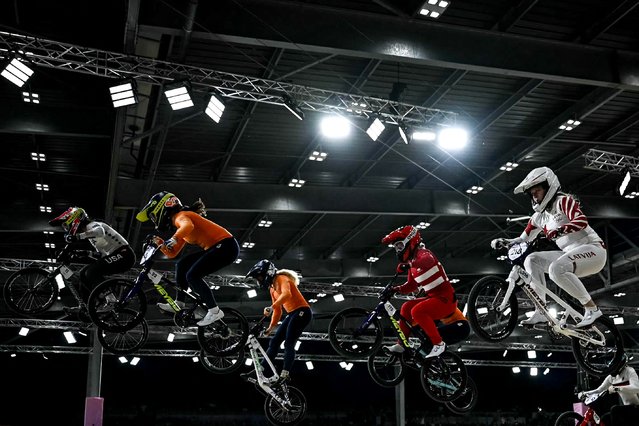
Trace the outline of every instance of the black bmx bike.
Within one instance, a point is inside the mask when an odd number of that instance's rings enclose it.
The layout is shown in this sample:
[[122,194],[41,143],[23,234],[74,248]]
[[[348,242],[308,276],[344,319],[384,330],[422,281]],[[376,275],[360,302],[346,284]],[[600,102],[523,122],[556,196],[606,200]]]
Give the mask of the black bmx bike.
[[[94,324],[102,330],[113,332],[122,332],[132,329],[143,321],[147,310],[147,297],[142,289],[145,282],[150,281],[157,292],[175,311],[173,321],[179,327],[184,328],[197,326],[197,312],[206,312],[208,308],[197,294],[183,290],[161,273],[152,269],[159,247],[149,241],[144,243],[144,252],[140,262],[141,270],[134,281],[119,278],[105,281],[94,288],[90,295],[87,303],[89,315]],[[238,310],[228,307],[221,307],[224,313],[223,318],[209,325],[197,328],[197,339],[201,347],[206,353],[214,355],[232,355],[241,351],[248,337],[248,324],[246,318]],[[181,308],[169,294],[166,288],[170,288],[185,295],[187,300],[185,308]]]
[[[93,258],[89,252],[67,243],[57,256],[55,266],[48,270],[41,267],[27,267],[13,273],[3,285],[3,296],[6,304],[10,310],[22,316],[31,317],[40,315],[48,311],[59,298],[60,290],[63,285],[69,290],[78,309],[73,311],[65,307],[65,311],[72,312],[82,322],[91,322],[86,301],[82,298],[74,281],[77,282],[77,270],[73,269],[72,261],[79,259]],[[98,339],[104,348],[115,354],[127,354],[135,351],[144,345],[148,337],[148,325],[144,320],[129,329],[117,332],[110,330],[100,330],[97,334]]]
[[[380,303],[372,310],[356,307],[347,308],[337,313],[332,319],[329,325],[328,338],[336,352],[345,357],[357,358],[368,357],[368,369],[372,379],[377,383],[386,387],[398,385],[405,377],[406,367],[419,370],[421,384],[427,395],[437,402],[448,402],[457,399],[466,389],[468,376],[466,368],[460,357],[447,350],[438,357],[425,358],[432,347],[431,341],[420,327],[409,325],[414,343],[409,340],[400,329],[399,320],[409,323],[390,302],[392,295],[392,280],[379,294]],[[387,318],[390,322],[393,330],[404,350],[401,354],[388,352],[382,346],[384,338],[384,330],[381,318]]]

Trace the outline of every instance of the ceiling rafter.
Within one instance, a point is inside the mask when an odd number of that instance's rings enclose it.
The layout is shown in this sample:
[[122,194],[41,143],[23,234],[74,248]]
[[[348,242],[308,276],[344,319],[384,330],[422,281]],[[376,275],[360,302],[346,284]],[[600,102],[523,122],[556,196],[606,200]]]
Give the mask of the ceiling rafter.
[[639,4],[636,0],[625,0],[611,11],[607,15],[593,23],[591,26],[575,37],[574,41],[585,44],[589,44],[603,34],[638,6]]

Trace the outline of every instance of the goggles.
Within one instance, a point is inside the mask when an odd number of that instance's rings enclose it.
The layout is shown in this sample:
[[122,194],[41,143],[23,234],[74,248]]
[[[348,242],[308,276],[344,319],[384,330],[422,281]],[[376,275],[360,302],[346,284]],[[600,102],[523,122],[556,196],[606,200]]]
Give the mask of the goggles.
[[403,251],[406,247],[409,242],[417,233],[417,229],[413,228],[409,234],[407,235],[405,239],[393,243],[393,246],[396,252],[399,253]]

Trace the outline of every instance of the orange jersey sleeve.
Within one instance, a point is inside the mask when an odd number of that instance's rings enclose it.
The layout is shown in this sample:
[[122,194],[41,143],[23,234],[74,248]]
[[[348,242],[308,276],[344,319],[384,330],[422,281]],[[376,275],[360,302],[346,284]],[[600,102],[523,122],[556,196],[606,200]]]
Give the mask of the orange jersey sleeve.
[[221,226],[201,216],[197,213],[189,211],[183,211],[176,214],[173,218],[173,223],[177,230],[173,236],[176,241],[176,243],[171,250],[167,250],[166,247],[162,247],[162,252],[167,256],[171,258],[175,257],[183,248],[187,244],[197,245],[206,250],[218,243],[220,241],[227,238],[232,237],[231,233]]
[[282,313],[282,308],[288,313],[293,311],[302,307],[309,307],[308,303],[304,298],[294,281],[288,275],[282,274],[277,274],[270,290],[271,300],[272,298],[273,313],[270,326],[273,327],[277,324],[281,317]]

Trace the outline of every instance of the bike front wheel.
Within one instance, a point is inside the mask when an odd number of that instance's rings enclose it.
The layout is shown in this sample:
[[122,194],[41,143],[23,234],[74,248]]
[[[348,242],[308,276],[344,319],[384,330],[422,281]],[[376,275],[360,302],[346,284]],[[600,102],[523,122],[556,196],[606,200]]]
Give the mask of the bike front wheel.
[[477,388],[475,382],[468,376],[466,386],[461,395],[457,398],[444,404],[450,411],[456,414],[464,415],[469,413],[475,406],[477,404],[478,394]]
[[98,328],[97,333],[98,339],[105,349],[112,353],[120,355],[124,355],[133,353],[142,347],[147,341],[149,332],[147,322],[143,319],[139,324],[128,330],[120,332],[113,332]]
[[329,342],[337,353],[346,357],[367,357],[374,353],[381,346],[383,339],[383,331],[380,319],[375,315],[368,321],[372,313],[363,308],[354,307],[345,309],[337,313],[330,321],[328,333]]
[[212,356],[208,354],[202,349],[199,356],[201,363],[207,371],[216,374],[225,374],[232,373],[242,367],[245,354],[244,349],[232,356]]
[[220,307],[224,313],[223,318],[206,326],[198,327],[197,334],[198,341],[201,347],[207,354],[215,356],[231,356],[240,352],[245,346],[248,336],[248,322],[242,313],[235,309],[227,307]]
[[367,363],[369,373],[374,382],[383,387],[393,387],[400,383],[404,379],[405,373],[405,367],[402,355],[393,353],[380,346],[374,353],[369,356]]
[[307,410],[307,403],[304,394],[297,388],[284,385],[274,389],[277,399],[272,395],[268,395],[265,401],[264,408],[265,414],[269,422],[276,426],[293,426],[298,424],[303,420]]
[[447,402],[452,401],[460,396],[466,387],[468,378],[466,368],[461,358],[452,352],[446,351],[437,357],[426,358],[425,362],[420,371],[420,378],[423,389],[429,397],[438,402]]
[[514,330],[516,326],[518,317],[518,308],[517,299],[514,291],[510,296],[506,307],[501,312],[497,309],[502,303],[507,291],[508,283],[501,278],[493,276],[490,276],[479,279],[474,285],[469,293],[468,304],[468,318],[473,331],[481,338],[487,341],[492,342],[500,341],[508,337]]
[[118,278],[107,280],[97,285],[91,293],[89,297],[87,305],[90,317],[93,323],[101,329],[112,332],[123,332],[132,329],[142,322],[146,313],[147,305],[146,298],[143,292],[138,291],[131,296],[131,292],[135,286],[133,282],[123,279]]
[[39,268],[24,268],[11,275],[5,283],[3,289],[3,297],[9,309],[21,315],[30,316],[39,314],[47,310],[54,304],[57,299],[59,290],[55,278],[46,271]]
[[617,369],[621,362],[624,353],[622,336],[610,318],[603,316],[594,321],[591,327],[585,327],[581,330],[586,333],[591,338],[603,343],[603,345],[588,342],[572,336],[572,350],[577,363],[589,374],[601,377],[609,374]]
[[559,415],[554,424],[556,426],[572,426],[579,425],[583,422],[584,418],[579,414],[573,411],[569,411],[563,413]]

